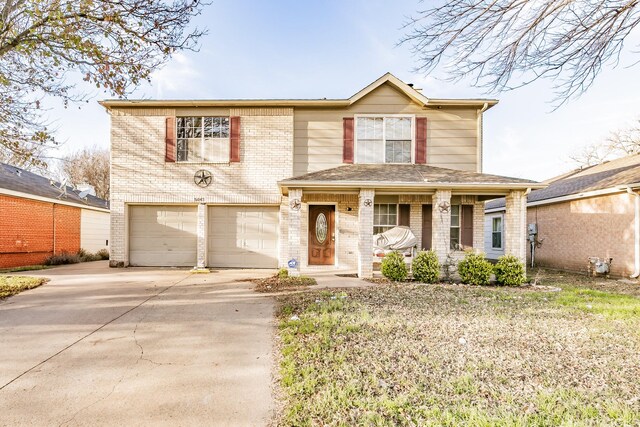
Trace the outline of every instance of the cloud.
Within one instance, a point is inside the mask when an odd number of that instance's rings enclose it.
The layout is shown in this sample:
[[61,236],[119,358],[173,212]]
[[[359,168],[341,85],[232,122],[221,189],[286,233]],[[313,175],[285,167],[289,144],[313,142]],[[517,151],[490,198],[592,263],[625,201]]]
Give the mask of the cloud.
[[178,52],[173,55],[171,59],[164,67],[153,72],[151,76],[151,81],[155,94],[155,98],[169,98],[173,97],[184,98],[188,98],[194,96],[193,91],[199,87],[197,80],[202,76],[196,68],[193,61],[183,53]]

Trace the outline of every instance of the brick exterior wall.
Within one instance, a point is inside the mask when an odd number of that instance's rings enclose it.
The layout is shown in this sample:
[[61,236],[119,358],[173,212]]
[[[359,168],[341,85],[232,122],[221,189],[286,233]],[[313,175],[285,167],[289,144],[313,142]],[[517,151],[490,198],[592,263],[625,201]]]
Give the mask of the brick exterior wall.
[[[634,269],[634,200],[630,194],[621,193],[527,208],[527,223],[538,223],[538,238],[543,243],[536,250],[536,264],[540,266],[582,272],[586,272],[588,257],[593,256],[613,259],[611,272],[613,276],[630,276]],[[530,262],[530,250],[528,250],[528,257]]]
[[440,209],[441,204],[451,203],[451,190],[437,190],[433,196],[432,229],[432,248],[436,253],[441,264],[447,260],[447,254],[451,253],[450,245],[451,209]]
[[[64,251],[74,253],[80,249],[80,233],[81,209],[74,207],[15,197],[0,195],[0,228],[2,232],[0,236],[0,268],[39,264],[54,253],[59,253]],[[54,223],[55,225],[55,249],[54,246]]]
[[519,258],[522,262],[526,262],[527,232],[526,230],[527,226],[526,217],[527,209],[527,199],[524,191],[512,191],[506,198],[506,208],[504,229],[505,237],[505,254],[513,255]]
[[[111,110],[111,255],[112,265],[128,265],[128,229],[127,204],[133,203],[152,204],[254,204],[279,206],[283,200],[276,182],[292,176],[293,168],[293,110],[289,108],[197,109],[145,109],[125,108]],[[165,163],[165,118],[173,115],[184,116],[240,116],[240,163]],[[194,183],[193,176],[198,169],[207,169],[213,174],[213,182],[209,187],[201,188]]]

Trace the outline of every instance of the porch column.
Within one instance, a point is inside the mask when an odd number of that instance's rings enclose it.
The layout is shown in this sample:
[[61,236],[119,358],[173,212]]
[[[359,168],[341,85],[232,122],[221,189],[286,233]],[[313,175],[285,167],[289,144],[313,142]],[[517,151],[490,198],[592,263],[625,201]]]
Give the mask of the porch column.
[[473,205],[473,247],[475,252],[485,252],[484,243],[484,202],[480,202],[476,200]]
[[203,270],[206,268],[207,260],[207,216],[208,210],[206,204],[202,203],[198,205],[197,214],[197,263],[194,269],[199,270]]
[[372,189],[361,189],[359,196],[358,223],[359,236],[358,245],[359,252],[358,259],[358,276],[361,278],[368,278],[373,277],[373,223],[374,201],[375,191]]
[[[290,276],[300,276],[301,250],[301,231],[302,193],[303,195],[302,189],[290,189],[289,192],[288,231],[288,259],[286,259],[288,271]],[[288,263],[295,263],[293,267]]]
[[450,247],[451,208],[451,190],[437,190],[433,196],[432,219],[432,248],[436,253],[440,262],[442,263],[446,262],[447,254],[451,252]]
[[504,229],[505,235],[505,253],[515,256],[526,264],[526,197],[524,191],[511,191],[506,197],[506,204],[505,225]]

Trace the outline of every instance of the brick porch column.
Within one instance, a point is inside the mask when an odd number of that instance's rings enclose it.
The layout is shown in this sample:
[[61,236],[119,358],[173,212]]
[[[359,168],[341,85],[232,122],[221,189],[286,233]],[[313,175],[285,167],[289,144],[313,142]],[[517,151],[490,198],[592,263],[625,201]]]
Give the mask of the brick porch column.
[[476,252],[485,252],[484,241],[484,202],[480,202],[476,201],[473,205],[473,247]]
[[512,191],[506,197],[505,232],[505,254],[513,255],[519,258],[522,262],[526,264],[526,220],[527,210],[526,203],[527,199],[524,191]]
[[128,238],[127,215],[127,206],[123,201],[117,200],[111,200],[110,205],[110,227],[109,250],[110,254],[109,267],[125,267],[128,263],[128,257],[127,242]]
[[288,226],[288,257],[286,261],[295,260],[298,264],[293,268],[287,265],[288,271],[290,276],[300,276],[301,251],[302,251],[301,245],[302,193],[303,195],[302,189],[289,189]]
[[205,269],[207,262],[207,216],[208,212],[207,205],[203,203],[198,205],[197,214],[197,264],[194,269]]
[[432,221],[432,248],[436,253],[440,262],[444,263],[450,250],[450,237],[451,215],[451,190],[437,190],[433,196]]
[[375,191],[372,189],[361,189],[359,196],[358,223],[358,276],[361,278],[368,278],[373,277],[373,223],[374,201]]

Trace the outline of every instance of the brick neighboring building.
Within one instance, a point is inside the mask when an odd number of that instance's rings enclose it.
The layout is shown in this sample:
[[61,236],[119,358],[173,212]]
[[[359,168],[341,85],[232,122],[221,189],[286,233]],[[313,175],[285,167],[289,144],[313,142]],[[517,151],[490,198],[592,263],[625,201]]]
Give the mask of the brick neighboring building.
[[[570,271],[587,272],[588,257],[612,258],[611,274],[617,277],[637,275],[640,269],[640,155],[633,155],[574,171],[546,181],[549,187],[531,192],[528,196],[527,207],[527,224],[537,224],[538,230],[535,258],[536,265]],[[504,253],[500,248],[499,227],[504,209],[504,199],[498,199],[486,203],[485,218],[485,250],[490,258],[496,258]],[[527,256],[530,263],[531,251],[528,247]]]
[[91,252],[108,247],[109,221],[108,202],[90,195],[83,199],[71,188],[67,186],[66,193],[60,189],[60,184],[53,182],[46,178],[19,168],[0,163],[0,268],[4,268],[40,264],[49,256],[63,252],[76,253],[81,247]]

